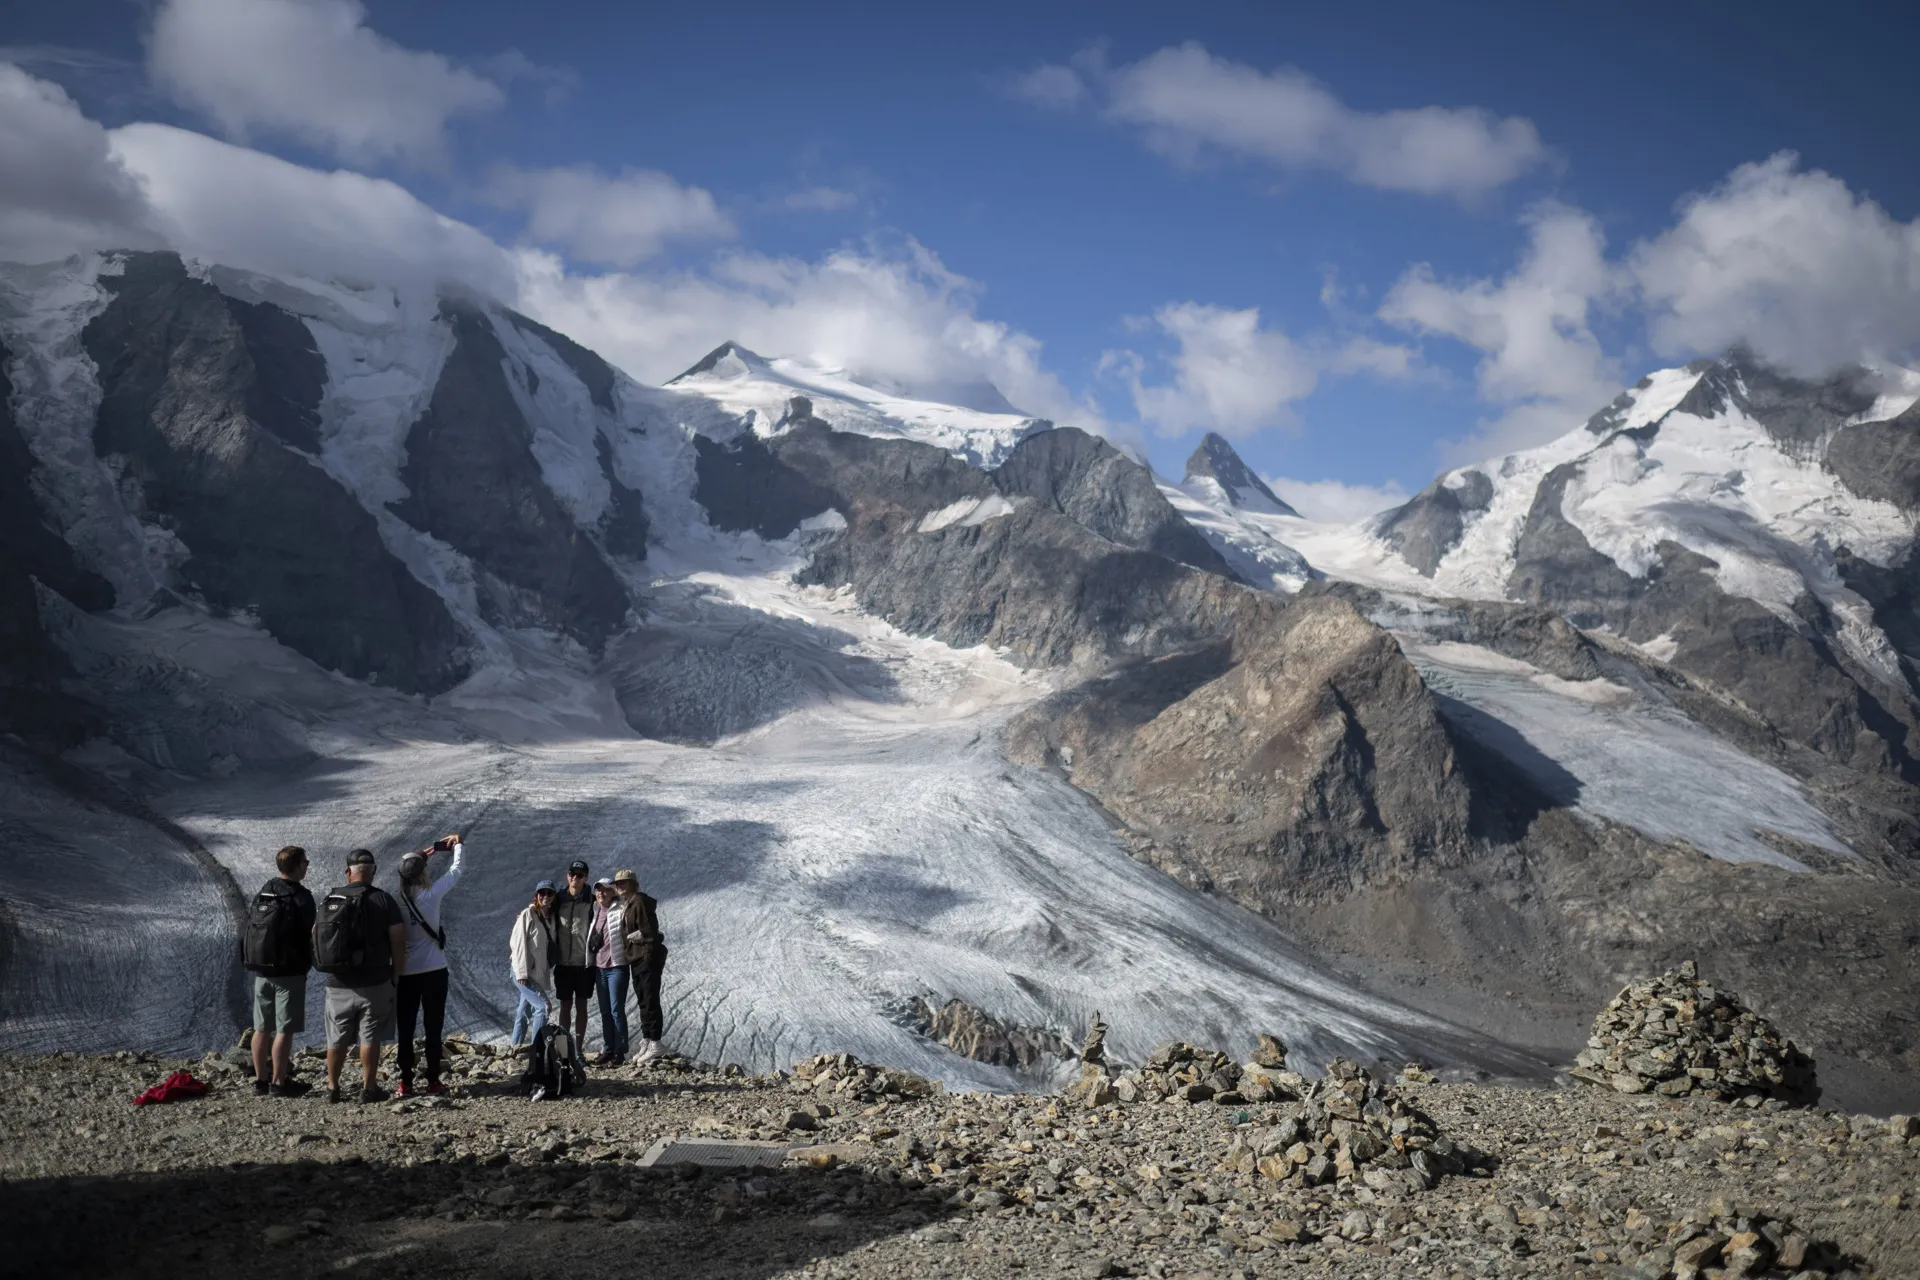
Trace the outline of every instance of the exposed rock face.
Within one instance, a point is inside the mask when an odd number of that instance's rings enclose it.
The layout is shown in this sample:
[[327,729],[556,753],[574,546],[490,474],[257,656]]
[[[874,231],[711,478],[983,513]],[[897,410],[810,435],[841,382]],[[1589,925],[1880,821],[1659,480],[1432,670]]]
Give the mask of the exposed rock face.
[[1891,420],[1854,425],[1839,431],[1833,438],[1825,456],[1825,465],[1854,493],[1867,498],[1888,502],[1911,512],[1920,511],[1920,401]]
[[1304,595],[1264,624],[1243,626],[1232,640],[1132,667],[1052,698],[1016,720],[1008,740],[1018,759],[1065,763],[1073,780],[1131,827],[1151,859],[1253,907],[1349,889],[1372,880],[1402,878],[1420,863],[1455,861],[1465,855],[1471,797],[1432,697],[1391,638],[1342,600]]
[[1744,1101],[1751,1106],[1768,1097],[1803,1105],[1814,1105],[1820,1097],[1813,1060],[1767,1022],[1740,1005],[1736,996],[1699,979],[1696,963],[1689,961],[1653,980],[1630,984],[1617,995],[1594,1022],[1593,1032],[1570,1075],[1622,1093],[1652,1092],[1671,1097],[1696,1095],[1716,1101]]
[[1208,479],[1219,485],[1225,496],[1233,505],[1251,510],[1284,515],[1298,515],[1297,511],[1275,495],[1271,489],[1244,461],[1227,441],[1217,433],[1208,432],[1186,462],[1185,480]]
[[114,299],[83,333],[83,345],[98,367],[103,394],[94,439],[100,454],[119,459],[136,510],[171,529],[188,550],[181,578],[217,609],[254,612],[274,637],[323,666],[410,692],[439,693],[465,677],[461,635],[441,601],[385,549],[372,517],[330,475],[296,449],[313,441],[325,365],[298,321],[268,305],[239,303],[187,275],[176,254],[131,254],[123,275],[102,280]]
[[[542,602],[544,618],[597,652],[624,620],[629,604],[625,590],[590,538],[576,526],[547,485],[531,449],[532,431],[507,385],[506,354],[484,311],[450,302],[443,312],[456,337],[428,406],[407,435],[407,459],[400,476],[410,493],[394,510],[409,523],[448,542],[506,585]],[[483,602],[500,620],[511,623],[518,611],[509,591],[483,592]]]
[[592,403],[606,412],[615,412],[614,390],[617,380],[615,372],[600,356],[571,339],[517,312],[506,311],[508,318],[513,325],[525,332],[538,338],[566,363],[588,390]]
[[609,485],[611,502],[599,528],[608,553],[636,560],[645,560],[650,524],[642,494],[621,481],[615,469],[612,451],[604,436],[595,436],[595,443],[600,468]]
[[909,1006],[919,1031],[967,1058],[1000,1066],[1020,1068],[1053,1066],[1074,1056],[1074,1049],[1062,1037],[1045,1029],[1010,1025],[961,1000],[953,999],[938,1007],[919,997],[914,997]]
[[1811,594],[1798,601],[1799,625],[1792,625],[1755,601],[1725,593],[1714,576],[1714,561],[1669,541],[1658,546],[1659,559],[1643,578],[1632,576],[1594,548],[1562,512],[1564,491],[1576,468],[1570,464],[1555,469],[1541,484],[1515,547],[1515,566],[1506,588],[1510,597],[1556,610],[1583,628],[1605,627],[1638,644],[1666,635],[1674,642],[1671,667],[1720,689],[1764,719],[1780,735],[1863,772],[1889,772],[1912,783],[1920,781],[1912,746],[1914,709],[1902,699],[1889,705],[1872,683],[1861,683],[1835,639],[1839,624]]
[[36,463],[14,421],[13,388],[6,371],[11,355],[0,344],[0,732],[33,737],[48,735],[65,745],[86,721],[83,708],[58,687],[66,663],[43,626],[35,583],[56,592],[84,609],[110,608],[114,595],[108,582],[80,568],[64,540],[48,524],[31,482]]
[[1379,535],[1422,575],[1431,578],[1444,556],[1458,544],[1469,514],[1482,511],[1491,503],[1494,492],[1491,480],[1482,471],[1467,469],[1445,475],[1399,508],[1383,514],[1378,529]]
[[1735,405],[1762,425],[1786,452],[1802,458],[1816,457],[1821,446],[1853,418],[1869,410],[1876,399],[1864,369],[1846,369],[1819,383],[1794,378],[1768,366],[1748,351],[1736,348],[1720,359],[1696,362],[1691,368],[1702,369],[1702,376],[1674,411],[1709,418]]
[[1071,427],[1037,433],[1023,440],[993,474],[995,484],[1008,496],[1030,498],[1057,511],[1107,540],[1224,576],[1233,576],[1221,556],[1167,501],[1147,469],[1097,437]]

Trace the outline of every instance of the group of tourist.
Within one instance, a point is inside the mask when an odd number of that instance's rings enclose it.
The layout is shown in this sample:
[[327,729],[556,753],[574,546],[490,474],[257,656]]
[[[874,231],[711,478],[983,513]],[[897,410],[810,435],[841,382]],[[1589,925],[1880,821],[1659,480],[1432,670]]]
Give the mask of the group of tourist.
[[[400,858],[398,897],[374,885],[377,863],[371,851],[356,848],[346,858],[346,882],[317,902],[303,882],[311,866],[304,848],[289,845],[276,854],[276,873],[252,900],[242,939],[243,962],[254,975],[252,1052],[256,1095],[297,1098],[312,1087],[291,1075],[293,1039],[304,1031],[308,973],[318,968],[325,976],[325,1033],[328,1100],[343,1101],[341,1078],[348,1052],[358,1046],[361,1079],[358,1100],[373,1103],[391,1096],[376,1081],[384,1044],[397,1035],[397,1097],[444,1093],[442,1036],[449,988],[446,930],[441,918],[442,900],[462,877],[464,845],[456,834]],[[597,997],[603,1052],[593,1061],[602,1067],[650,1063],[662,1054],[661,976],[667,954],[654,899],[641,892],[635,871],[626,868],[589,886],[589,866],[578,859],[567,867],[564,890],[544,878],[512,925],[507,947],[516,1000],[509,1041],[516,1048],[537,1042],[551,1017],[571,1033],[572,1069],[584,1075],[590,996]],[[639,1004],[640,1046],[633,1054],[626,1005],[630,990]],[[424,1033],[425,1077],[416,1087],[415,1025]],[[436,878],[431,861],[442,853],[450,858]]]

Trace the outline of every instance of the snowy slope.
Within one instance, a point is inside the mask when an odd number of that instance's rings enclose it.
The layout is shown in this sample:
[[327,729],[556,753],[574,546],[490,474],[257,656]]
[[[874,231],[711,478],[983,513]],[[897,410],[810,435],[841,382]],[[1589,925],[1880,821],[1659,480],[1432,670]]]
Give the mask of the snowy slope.
[[1184,519],[1201,533],[1243,581],[1265,590],[1295,591],[1318,575],[1306,557],[1281,538],[1287,517],[1276,514],[1255,493],[1253,506],[1239,506],[1219,483],[1203,476],[1177,486],[1161,480],[1158,488]]
[[672,390],[705,399],[736,420],[745,420],[759,435],[776,435],[788,420],[792,400],[797,396],[809,400],[812,414],[839,430],[876,436],[908,439],[941,447],[977,467],[995,468],[1024,436],[1050,428],[1052,423],[1010,411],[990,411],[922,400],[865,386],[844,370],[801,358],[765,358],[730,342],[666,385]]

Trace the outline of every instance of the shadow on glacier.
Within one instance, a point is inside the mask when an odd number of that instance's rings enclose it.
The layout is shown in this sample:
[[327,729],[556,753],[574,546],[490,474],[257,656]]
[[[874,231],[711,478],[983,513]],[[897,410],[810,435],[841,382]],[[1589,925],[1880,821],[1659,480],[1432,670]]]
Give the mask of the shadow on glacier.
[[901,697],[897,679],[884,663],[850,650],[858,641],[848,632],[711,598],[698,601],[687,619],[642,626],[620,637],[610,650],[606,667],[625,720],[640,736],[699,747],[758,727],[800,708],[837,698],[894,703]]
[[1580,779],[1538,748],[1514,727],[1462,699],[1431,689],[1437,709],[1473,782],[1470,823],[1478,835],[1509,836],[1525,831],[1539,815],[1551,809],[1576,807],[1584,790]]
[[814,883],[809,896],[818,904],[830,908],[856,910],[891,921],[919,927],[929,925],[941,915],[974,901],[974,895],[915,874],[909,858],[881,855],[868,858],[857,868]]
[[[958,1208],[845,1164],[830,1171],[795,1165],[751,1172],[768,1191],[747,1214],[715,1224],[708,1195],[688,1196],[680,1180],[657,1171],[565,1158],[544,1166],[546,1185],[531,1187],[525,1166],[484,1167],[467,1160],[413,1160],[356,1163],[346,1189],[339,1166],[312,1161],[171,1168],[153,1172],[12,1180],[0,1204],[0,1235],[9,1240],[8,1275],[220,1275],[259,1269],[262,1223],[297,1223],[308,1209],[324,1209],[325,1225],[281,1250],[272,1270],[286,1275],[556,1275],[554,1236],[530,1223],[499,1229],[526,1210],[562,1203],[582,1215],[591,1201],[627,1204],[639,1232],[578,1221],[565,1226],[566,1272],[588,1275],[632,1275],[638,1257],[651,1272],[693,1280],[760,1280],[855,1254],[866,1245],[953,1216]],[[544,1116],[565,1123],[597,1125],[606,1122],[605,1102],[588,1097],[541,1104]],[[833,1204],[840,1222],[830,1231],[813,1225],[823,1201]],[[286,1130],[314,1123],[295,1119],[282,1104]],[[419,1222],[439,1214],[428,1233]]]

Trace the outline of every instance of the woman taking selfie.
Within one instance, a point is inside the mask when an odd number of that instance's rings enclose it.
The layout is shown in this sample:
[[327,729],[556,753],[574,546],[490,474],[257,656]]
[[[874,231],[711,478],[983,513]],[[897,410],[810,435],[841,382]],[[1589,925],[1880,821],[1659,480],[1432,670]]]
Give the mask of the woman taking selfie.
[[[400,902],[407,930],[406,959],[396,985],[396,1009],[398,1021],[398,1098],[412,1097],[415,1060],[414,1031],[417,1016],[424,1015],[426,1074],[425,1094],[440,1094],[447,1091],[441,1080],[442,1038],[449,983],[445,945],[447,936],[441,924],[441,901],[462,874],[463,845],[457,833],[442,838],[427,848],[406,854],[400,861]],[[429,862],[433,853],[451,852],[452,860],[438,880],[430,880]]]

